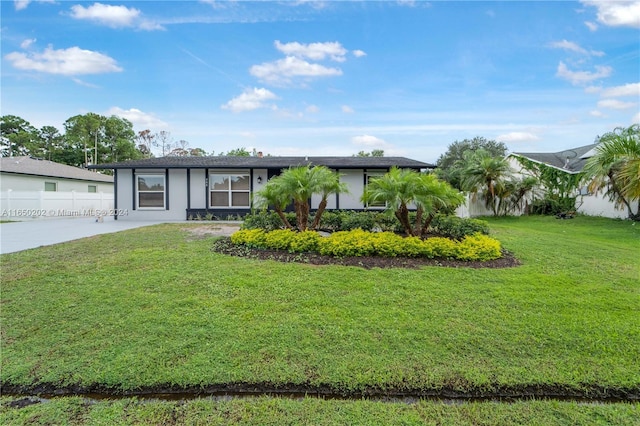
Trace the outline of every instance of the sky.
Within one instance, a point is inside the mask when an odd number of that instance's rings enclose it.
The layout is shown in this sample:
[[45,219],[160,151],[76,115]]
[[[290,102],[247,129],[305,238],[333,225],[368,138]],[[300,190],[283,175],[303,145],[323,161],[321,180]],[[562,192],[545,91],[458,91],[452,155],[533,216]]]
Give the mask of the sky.
[[510,152],[554,152],[593,143],[597,136],[640,121],[640,1],[387,1],[52,1],[1,0],[1,115],[18,115],[37,127],[52,125],[63,131],[63,122],[76,114],[94,113],[119,116],[132,121],[135,131],[170,132],[173,139],[215,154],[240,147],[273,155],[342,156],[381,148],[387,156],[401,156],[434,163],[451,143],[479,136],[505,143]]

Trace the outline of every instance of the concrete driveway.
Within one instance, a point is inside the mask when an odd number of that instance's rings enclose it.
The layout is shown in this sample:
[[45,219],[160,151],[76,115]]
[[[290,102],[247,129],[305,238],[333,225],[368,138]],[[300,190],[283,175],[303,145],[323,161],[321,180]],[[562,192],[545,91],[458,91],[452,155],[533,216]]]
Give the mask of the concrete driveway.
[[161,223],[148,221],[116,221],[111,217],[106,217],[103,222],[96,222],[95,218],[74,218],[31,220],[19,222],[4,223],[0,224],[0,254],[10,253],[43,246],[55,244],[96,235],[116,232]]

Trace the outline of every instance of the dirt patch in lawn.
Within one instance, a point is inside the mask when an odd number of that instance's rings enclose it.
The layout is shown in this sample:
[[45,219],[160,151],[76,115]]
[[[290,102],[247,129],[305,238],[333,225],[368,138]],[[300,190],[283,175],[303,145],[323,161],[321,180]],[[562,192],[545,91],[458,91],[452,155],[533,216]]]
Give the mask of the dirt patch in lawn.
[[511,253],[504,251],[501,258],[490,261],[465,261],[445,259],[412,258],[400,257],[381,257],[377,256],[337,257],[327,256],[314,253],[290,253],[282,250],[260,249],[255,249],[244,246],[232,244],[229,237],[225,237],[215,240],[211,251],[228,255],[263,260],[273,260],[283,262],[294,262],[315,265],[332,265],[355,266],[367,269],[376,268],[420,268],[426,266],[436,266],[458,268],[462,267],[469,268],[503,268],[519,266],[521,263]]
[[184,228],[184,230],[193,237],[200,239],[201,238],[213,236],[222,236],[227,237],[231,235],[240,229],[240,224],[222,223],[220,224],[210,224],[193,227]]

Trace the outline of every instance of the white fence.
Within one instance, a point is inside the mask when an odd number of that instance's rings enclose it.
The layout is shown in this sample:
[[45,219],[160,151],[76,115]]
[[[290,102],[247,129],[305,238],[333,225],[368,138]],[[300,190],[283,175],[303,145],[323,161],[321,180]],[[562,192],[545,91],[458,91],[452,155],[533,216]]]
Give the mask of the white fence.
[[9,219],[16,220],[73,217],[104,216],[113,215],[114,193],[88,193],[72,191],[66,192],[31,191],[18,191],[9,190],[0,192],[0,219]]

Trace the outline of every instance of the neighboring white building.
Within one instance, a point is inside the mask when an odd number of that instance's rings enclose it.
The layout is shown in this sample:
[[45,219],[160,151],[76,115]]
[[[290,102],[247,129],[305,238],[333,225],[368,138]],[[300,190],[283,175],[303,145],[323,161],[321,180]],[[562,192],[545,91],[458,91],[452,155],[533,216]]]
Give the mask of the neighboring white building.
[[113,208],[114,186],[114,177],[50,161],[32,158],[28,156],[17,157],[4,157],[0,159],[0,213],[2,218],[43,217],[74,215],[82,216],[93,210],[108,210]]
[[[568,174],[576,175],[582,172],[584,166],[589,158],[595,155],[595,149],[598,144],[596,143],[553,153],[511,153],[508,158],[515,173],[526,173],[526,171],[516,157],[521,157],[536,163],[547,165]],[[613,202],[609,201],[608,197],[604,196],[604,192],[592,193],[587,190],[587,182],[583,182],[579,190],[573,195],[576,196],[576,212],[592,216],[600,216],[612,218],[628,218],[629,213],[627,208],[616,208]],[[637,210],[638,200],[631,206]]]

